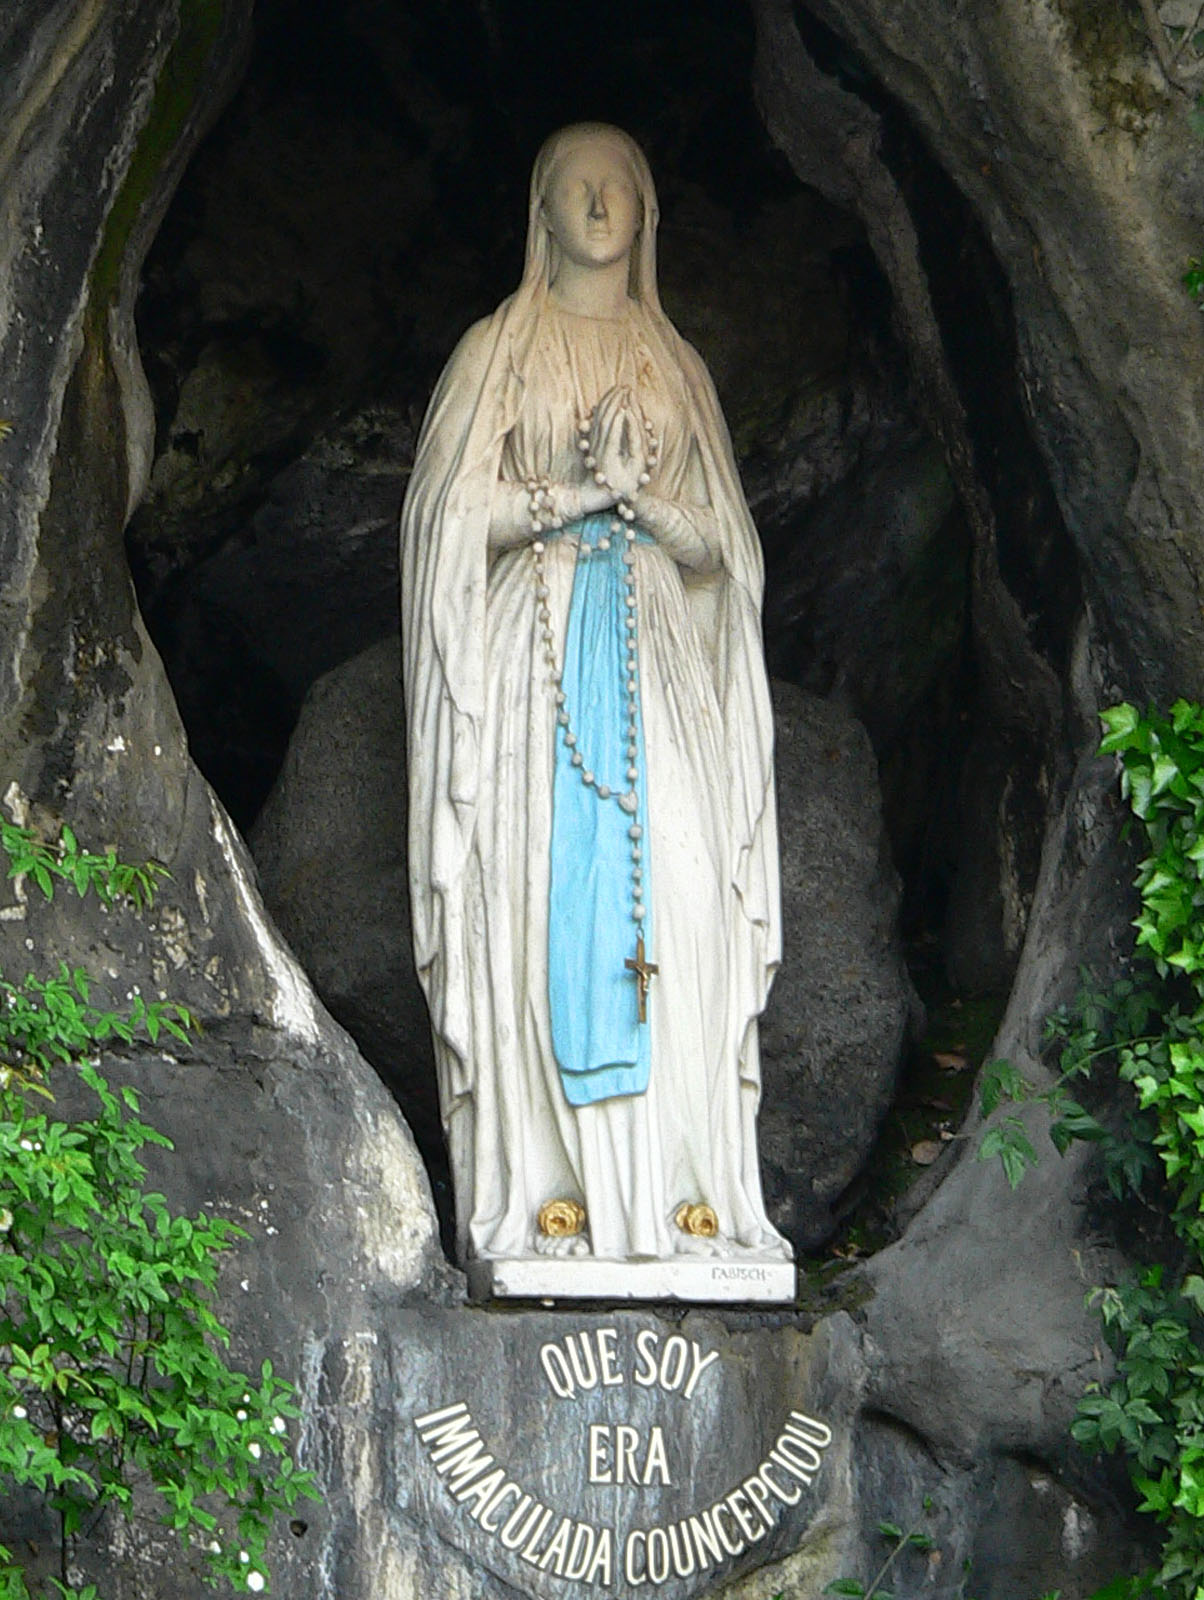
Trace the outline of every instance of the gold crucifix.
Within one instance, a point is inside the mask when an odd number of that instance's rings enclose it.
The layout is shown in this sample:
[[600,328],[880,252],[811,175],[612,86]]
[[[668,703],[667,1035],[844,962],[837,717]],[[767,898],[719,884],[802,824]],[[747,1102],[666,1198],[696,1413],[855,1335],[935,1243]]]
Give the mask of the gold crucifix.
[[633,972],[637,983],[638,1005],[638,1021],[642,1024],[647,1021],[646,1003],[651,978],[660,971],[657,964],[646,961],[644,941],[642,934],[637,934],[636,953],[634,958],[627,958],[624,963],[625,968]]

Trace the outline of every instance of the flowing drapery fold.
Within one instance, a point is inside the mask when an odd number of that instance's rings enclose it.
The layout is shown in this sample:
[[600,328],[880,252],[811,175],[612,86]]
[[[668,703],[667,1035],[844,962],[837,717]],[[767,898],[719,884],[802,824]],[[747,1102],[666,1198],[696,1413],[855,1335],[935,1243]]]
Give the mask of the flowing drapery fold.
[[[424,423],[402,519],[402,616],[410,775],[409,848],[416,965],[430,1008],[464,1255],[529,1253],[535,1212],[543,1200],[572,1193],[586,1204],[594,1253],[630,1257],[672,1252],[671,1208],[684,1199],[713,1204],[732,1247],[780,1249],[762,1206],[753,1126],[760,1087],[757,1024],[779,956],[778,871],[772,769],[772,721],[760,639],[761,557],[712,385],[701,361],[661,313],[655,290],[655,197],[641,175],[646,225],[632,268],[633,301],[621,328],[585,327],[554,308],[547,294],[551,244],[538,221],[539,169],[533,179],[527,274],[517,293],[464,336],[439,382]],[[637,565],[650,842],[656,877],[651,908],[662,971],[652,988],[649,1090],[574,1110],[555,1076],[547,991],[548,896],[555,715],[540,657],[529,547],[491,553],[487,540],[499,481],[546,472],[574,445],[575,418],[632,365],[665,436],[658,494],[702,493],[719,529],[719,566],[705,575],[679,568],[659,546],[640,546]],[[563,537],[545,556],[557,641],[565,642],[577,541]],[[573,374],[559,355],[569,341]]]

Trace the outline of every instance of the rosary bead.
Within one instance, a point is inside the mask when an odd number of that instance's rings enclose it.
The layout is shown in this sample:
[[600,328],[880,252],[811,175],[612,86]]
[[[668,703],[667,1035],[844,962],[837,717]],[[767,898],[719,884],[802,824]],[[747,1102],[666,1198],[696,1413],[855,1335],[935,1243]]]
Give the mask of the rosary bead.
[[605,784],[600,784],[596,787],[599,798],[604,800],[611,798],[611,790],[609,786]]
[[[631,839],[638,841],[643,836],[643,828],[639,823],[633,823],[628,830],[628,834]],[[633,850],[633,857],[635,853]]]
[[626,769],[626,777],[633,782],[637,780],[639,776],[638,768],[633,764]]
[[606,486],[606,475],[599,470],[594,472],[594,481],[600,486]]
[[642,858],[642,848],[638,845],[634,845],[631,854],[633,862],[639,862]]
[[593,786],[596,777],[592,771],[586,769],[582,771],[582,779],[586,786]]
[[[564,736],[564,743],[571,748],[577,744],[577,735],[570,730]],[[565,722],[567,726],[568,719],[566,714]]]
[[610,530],[611,534],[623,531],[623,523],[618,519],[612,518],[610,525]]
[[583,759],[580,752],[574,750],[571,757],[572,764],[577,767],[581,767],[583,763]]
[[533,550],[536,555],[542,555],[545,550],[545,546],[543,542],[537,539],[533,542],[532,547]]
[[643,903],[635,903],[632,909],[632,918],[638,922],[644,920],[646,913]]
[[567,713],[562,711],[557,714],[557,723],[566,728],[569,726],[569,717]]
[[641,486],[645,486],[651,482],[651,477],[649,471],[644,471],[639,474],[638,481]]
[[597,466],[597,460],[593,455],[587,454],[584,459],[584,464],[587,469],[594,470]]
[[610,538],[604,537],[598,541],[597,548],[602,551],[610,550],[611,544]]

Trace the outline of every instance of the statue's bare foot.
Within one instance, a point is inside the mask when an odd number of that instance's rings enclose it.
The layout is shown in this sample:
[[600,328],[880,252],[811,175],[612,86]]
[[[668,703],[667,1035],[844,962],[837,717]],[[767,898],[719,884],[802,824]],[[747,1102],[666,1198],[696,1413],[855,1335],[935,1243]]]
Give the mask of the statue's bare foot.
[[726,1252],[728,1242],[717,1235],[709,1237],[678,1232],[675,1237],[675,1251],[678,1255],[696,1258],[712,1258],[722,1255]]
[[590,1253],[588,1236],[583,1234],[560,1236],[550,1236],[536,1233],[534,1240],[535,1253],[549,1257],[566,1259],[583,1257]]

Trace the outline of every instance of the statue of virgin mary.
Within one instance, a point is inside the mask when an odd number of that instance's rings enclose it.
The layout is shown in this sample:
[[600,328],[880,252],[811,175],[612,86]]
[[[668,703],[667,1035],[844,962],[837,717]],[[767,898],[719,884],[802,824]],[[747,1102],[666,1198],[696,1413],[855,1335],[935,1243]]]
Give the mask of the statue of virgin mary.
[[620,1262],[790,1257],[764,1212],[754,1131],[760,1088],[758,1024],[779,955],[778,876],[770,705],[760,635],[761,556],[712,384],[700,359],[664,316],[656,289],[656,194],[643,152],[619,129],[588,123],[557,132],[539,153],[532,176],[525,268],[519,290],[464,335],[437,385],[421,435],[401,521],[402,603],[410,785],[409,854],[416,963],[430,1009],[463,1261],[582,1255]]

